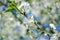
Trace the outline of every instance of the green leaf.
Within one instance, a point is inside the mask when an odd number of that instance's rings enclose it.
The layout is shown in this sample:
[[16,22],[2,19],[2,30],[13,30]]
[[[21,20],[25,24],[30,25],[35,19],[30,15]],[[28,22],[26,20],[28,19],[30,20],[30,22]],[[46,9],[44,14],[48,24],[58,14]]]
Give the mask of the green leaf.
[[15,1],[12,1],[12,5],[15,6],[16,6],[16,5]]
[[8,11],[14,10],[14,8],[9,7],[4,11],[6,12],[10,12]]
[[48,11],[46,10],[41,10],[40,13],[41,15],[48,14]]
[[60,19],[60,14],[58,14],[58,19]]
[[49,12],[53,9],[51,7],[47,7],[47,11]]
[[22,2],[20,0],[17,4],[17,6],[20,6]]
[[58,15],[58,22],[60,22],[60,12]]
[[60,17],[60,14],[58,14],[58,17]]
[[14,1],[15,3],[15,0],[11,0]]
[[9,7],[16,6],[16,5],[15,1],[10,1],[8,4]]
[[57,1],[60,2],[60,0]]

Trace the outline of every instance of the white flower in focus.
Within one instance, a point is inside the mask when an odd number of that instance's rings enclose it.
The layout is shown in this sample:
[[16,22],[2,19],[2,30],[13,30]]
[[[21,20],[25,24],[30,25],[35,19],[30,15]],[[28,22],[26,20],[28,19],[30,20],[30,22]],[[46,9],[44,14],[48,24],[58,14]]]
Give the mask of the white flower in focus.
[[53,23],[50,23],[50,27],[54,29],[56,29],[56,28]]

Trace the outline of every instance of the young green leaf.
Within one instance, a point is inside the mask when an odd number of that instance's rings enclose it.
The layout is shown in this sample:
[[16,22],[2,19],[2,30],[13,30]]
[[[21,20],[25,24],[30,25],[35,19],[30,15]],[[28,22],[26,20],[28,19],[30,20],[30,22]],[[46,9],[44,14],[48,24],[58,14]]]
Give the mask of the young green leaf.
[[14,8],[9,7],[4,11],[6,12],[10,12],[8,11],[14,10]]
[[10,1],[8,4],[9,7],[16,6],[16,5],[15,1]]

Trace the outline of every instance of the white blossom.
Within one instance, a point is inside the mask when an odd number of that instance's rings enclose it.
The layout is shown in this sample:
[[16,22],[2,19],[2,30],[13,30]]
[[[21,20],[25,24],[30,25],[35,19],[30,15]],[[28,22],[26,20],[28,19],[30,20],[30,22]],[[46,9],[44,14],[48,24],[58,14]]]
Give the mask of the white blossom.
[[50,27],[54,29],[55,31],[56,28],[54,24],[52,23],[50,23]]

